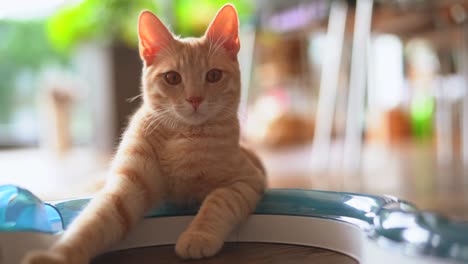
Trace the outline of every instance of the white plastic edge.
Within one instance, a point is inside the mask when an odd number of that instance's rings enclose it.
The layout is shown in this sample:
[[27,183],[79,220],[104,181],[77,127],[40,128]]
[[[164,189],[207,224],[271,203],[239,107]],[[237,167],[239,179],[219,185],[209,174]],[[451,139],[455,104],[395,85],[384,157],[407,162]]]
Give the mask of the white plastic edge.
[[[229,242],[259,242],[289,244],[319,247],[339,252],[355,258],[362,264],[388,263],[395,264],[435,264],[454,263],[435,258],[423,257],[411,257],[403,255],[396,250],[391,250],[380,247],[373,241],[367,237],[363,230],[352,224],[334,220],[310,217],[274,215],[252,215],[243,225],[231,234],[227,240]],[[177,216],[145,219],[131,231],[127,238],[108,251],[122,250],[132,248],[151,246],[174,244],[181,233],[192,220],[194,216]],[[17,264],[27,251],[35,249],[45,249],[61,236],[29,232],[0,232],[0,264]]]

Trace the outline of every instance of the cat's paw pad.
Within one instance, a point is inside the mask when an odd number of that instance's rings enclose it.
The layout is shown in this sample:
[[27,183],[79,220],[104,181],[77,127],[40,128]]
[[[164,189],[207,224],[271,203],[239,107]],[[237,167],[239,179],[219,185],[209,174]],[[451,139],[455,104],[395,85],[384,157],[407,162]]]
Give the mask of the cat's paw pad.
[[176,244],[175,250],[178,256],[184,259],[199,259],[205,257],[209,257],[215,255],[221,248],[224,242],[223,240],[213,235],[203,232],[184,232],[179,238]]
[[68,263],[65,258],[61,255],[54,253],[46,251],[32,251],[27,254],[23,259],[21,263],[22,264],[64,264]]

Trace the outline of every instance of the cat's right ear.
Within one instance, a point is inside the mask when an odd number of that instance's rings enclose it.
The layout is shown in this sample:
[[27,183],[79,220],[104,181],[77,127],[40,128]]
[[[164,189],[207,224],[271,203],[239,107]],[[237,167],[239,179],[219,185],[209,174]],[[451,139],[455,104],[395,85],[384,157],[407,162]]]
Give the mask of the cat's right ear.
[[139,50],[141,58],[145,61],[146,65],[148,66],[152,64],[155,57],[161,50],[169,45],[174,39],[172,35],[169,31],[159,19],[152,12],[144,10],[146,11],[142,11],[139,17],[138,27],[139,41]]

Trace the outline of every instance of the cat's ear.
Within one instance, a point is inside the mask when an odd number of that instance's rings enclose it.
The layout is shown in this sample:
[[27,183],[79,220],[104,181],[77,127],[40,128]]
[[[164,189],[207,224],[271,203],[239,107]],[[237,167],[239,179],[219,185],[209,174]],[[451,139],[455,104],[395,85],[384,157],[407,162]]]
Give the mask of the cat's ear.
[[221,44],[231,58],[235,59],[240,48],[240,43],[238,35],[239,24],[237,12],[233,5],[227,4],[220,9],[215,17],[209,26],[207,31],[205,35],[209,41],[211,41],[215,44]]
[[141,58],[145,61],[146,65],[151,65],[153,62],[155,56],[163,49],[169,45],[174,39],[172,35],[169,31],[159,19],[152,12],[148,11],[142,11],[139,17],[138,27],[139,41],[139,50]]

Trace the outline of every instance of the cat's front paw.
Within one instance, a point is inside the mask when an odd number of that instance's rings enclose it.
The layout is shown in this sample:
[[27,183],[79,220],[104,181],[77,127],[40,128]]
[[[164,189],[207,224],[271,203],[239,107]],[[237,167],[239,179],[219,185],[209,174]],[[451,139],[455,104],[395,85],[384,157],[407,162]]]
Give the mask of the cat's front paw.
[[221,239],[211,234],[203,232],[189,232],[191,231],[182,233],[177,242],[175,249],[178,256],[185,259],[199,259],[205,257],[209,257],[214,255],[220,250],[224,243],[223,239]]
[[27,254],[23,259],[21,263],[22,264],[66,264],[70,262],[67,262],[65,257],[59,254],[47,251],[32,251]]

